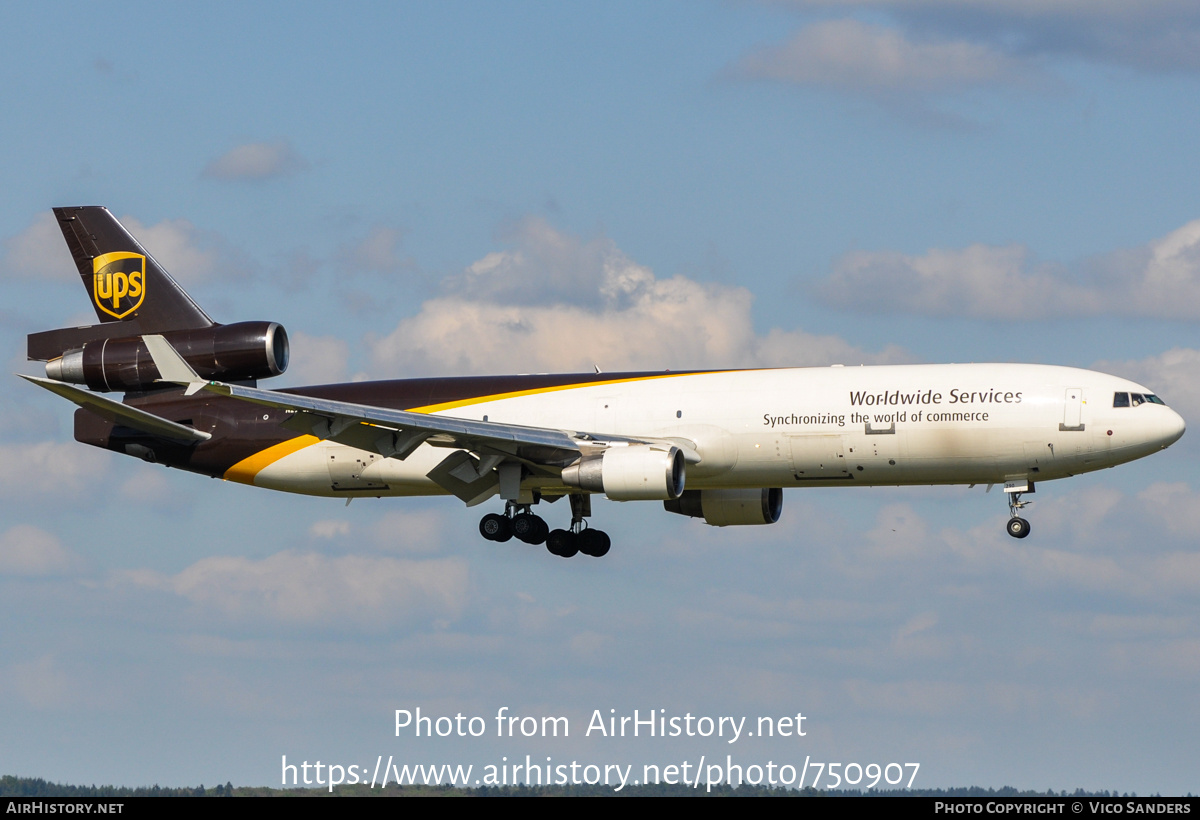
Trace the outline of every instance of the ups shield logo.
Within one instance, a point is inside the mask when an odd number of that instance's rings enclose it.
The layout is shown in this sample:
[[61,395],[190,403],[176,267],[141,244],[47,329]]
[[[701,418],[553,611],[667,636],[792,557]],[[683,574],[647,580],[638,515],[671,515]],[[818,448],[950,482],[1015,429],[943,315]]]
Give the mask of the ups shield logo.
[[138,309],[144,301],[146,287],[145,256],[129,252],[113,252],[96,257],[93,262],[93,299],[99,309],[118,319],[123,319]]

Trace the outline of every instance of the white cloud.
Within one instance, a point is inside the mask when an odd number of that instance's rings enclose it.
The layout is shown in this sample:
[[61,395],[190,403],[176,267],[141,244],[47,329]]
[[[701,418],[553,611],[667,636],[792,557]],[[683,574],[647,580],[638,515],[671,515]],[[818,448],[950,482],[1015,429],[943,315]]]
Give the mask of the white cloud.
[[1200,318],[1200,220],[1196,220],[1139,249],[1115,251],[1068,267],[1035,262],[1025,247],[973,245],[963,249],[932,249],[917,257],[892,251],[854,251],[836,261],[832,274],[817,286],[817,294],[830,305],[869,312],[933,315],[1015,320],[1108,314],[1191,320]]
[[785,0],[795,7],[822,8],[913,10],[929,11],[933,10],[984,11],[1022,17],[1071,16],[1077,20],[1098,19],[1126,20],[1150,17],[1196,16],[1195,5],[1188,0],[1147,0],[1131,6],[1126,0]]
[[189,494],[178,492],[172,481],[172,472],[157,466],[143,464],[133,471],[129,478],[120,485],[119,493],[128,501],[140,505],[152,505],[161,510],[170,510],[176,513],[190,506],[193,500]]
[[351,525],[349,521],[343,520],[321,520],[311,524],[308,531],[311,537],[322,539],[332,539],[347,536],[351,529]]
[[381,516],[373,528],[374,539],[379,548],[390,551],[413,553],[426,553],[435,552],[441,548],[447,528],[447,522],[444,515],[440,511],[427,509],[421,510],[390,511]]
[[[1025,514],[1033,523],[1033,535],[1021,542],[1007,537],[995,518],[964,530],[950,527],[934,532],[923,518],[907,504],[888,504],[879,510],[874,530],[864,533],[860,543],[848,553],[845,569],[849,576],[869,579],[894,574],[898,560],[907,565],[926,564],[960,583],[972,577],[995,579],[1000,574],[1016,575],[1022,585],[1102,592],[1115,596],[1146,601],[1174,595],[1191,595],[1200,584],[1200,555],[1193,546],[1200,534],[1200,494],[1186,483],[1155,483],[1132,498],[1111,486],[1096,485],[1075,490],[1056,482],[1041,489],[1050,493]],[[904,628],[901,637],[921,630]]]
[[791,0],[790,5],[803,10],[854,12],[885,16],[914,37],[961,36],[978,49],[1001,49],[1013,62],[1065,57],[1128,67],[1147,72],[1200,70],[1200,7],[1189,0],[1150,0],[1133,4],[1119,0]]
[[221,556],[202,559],[174,576],[151,571],[130,571],[115,575],[118,584],[128,584],[171,592],[199,606],[236,619],[268,618],[284,622],[335,625],[340,621],[394,624],[397,618],[408,617],[420,620],[457,617],[466,606],[469,583],[468,565],[459,559],[415,560],[350,556],[331,558],[317,554],[285,551],[261,560]]
[[[899,361],[906,357],[896,347],[869,354],[837,337],[774,329],[762,336],[755,332],[751,315],[752,294],[743,288],[697,282],[682,276],[659,280],[650,269],[632,262],[611,241],[603,237],[585,241],[555,230],[539,220],[531,220],[515,235],[516,249],[487,255],[451,283],[464,294],[428,300],[417,315],[404,319],[388,336],[368,340],[374,364],[381,374],[590,370],[594,364],[607,371],[663,368],[780,366]],[[552,304],[535,304],[553,298]]]
[[1103,360],[1092,364],[1093,369],[1131,379],[1153,390],[1187,420],[1200,421],[1200,350],[1189,348],[1174,348],[1161,354],[1138,360]]
[[1200,317],[1200,218],[1149,244],[1145,250],[1149,254],[1140,270],[1134,271],[1126,291],[1116,297],[1122,301],[1132,300],[1133,312],[1172,318],[1194,319]]
[[23,277],[69,281],[78,279],[79,273],[65,243],[56,218],[51,210],[40,213],[30,226],[23,231],[5,240],[3,261],[0,266],[5,276]]
[[16,663],[7,668],[5,674],[10,690],[29,705],[41,709],[61,708],[72,700],[70,679],[53,655],[48,654],[32,661]]
[[[1103,542],[1106,536],[1118,539],[1129,519],[1126,496],[1117,489],[1107,486],[1094,486],[1072,492],[1055,491],[1053,495],[1036,505],[1028,515],[1037,519],[1037,532],[1058,542],[1069,538],[1073,544],[1085,547]],[[1062,485],[1049,485],[1055,488]]]
[[572,636],[567,643],[568,648],[578,660],[586,664],[595,665],[608,664],[619,660],[618,640],[611,635],[589,630]]
[[920,557],[932,548],[937,549],[931,539],[926,523],[908,504],[897,503],[886,505],[878,511],[876,527],[866,534],[866,540],[874,547],[872,560],[906,560]]
[[[129,231],[175,278],[188,283],[241,276],[247,264],[217,234],[199,230],[187,220],[164,220],[149,226],[133,216],[125,215],[119,219]],[[71,281],[79,279],[79,273],[71,257],[53,213],[48,211],[40,214],[29,227],[3,242],[5,252],[0,268],[5,276]]]
[[939,535],[966,573],[981,577],[994,577],[999,573],[1017,575],[1022,585],[1037,587],[1058,586],[1075,590],[1103,591],[1114,595],[1144,597],[1153,592],[1144,579],[1144,562],[1128,560],[1126,565],[1111,557],[1087,552],[1095,544],[1087,537],[1101,526],[1099,520],[1089,522],[1077,532],[1069,527],[1064,531],[1056,526],[1056,518],[1048,508],[1060,504],[1071,508],[1090,507],[1096,499],[1068,497],[1057,499],[1034,513],[1026,514],[1033,524],[1033,535],[1027,540],[1018,542],[1004,534],[998,520],[982,523],[967,530],[945,529]]
[[361,241],[342,246],[337,253],[341,268],[353,273],[364,271],[383,273],[389,273],[414,267],[413,259],[400,255],[400,248],[404,233],[399,228],[378,225],[373,227]]
[[500,238],[514,246],[514,250],[490,253],[471,265],[449,283],[452,289],[471,294],[473,298],[516,305],[569,303],[578,305],[599,306],[605,298],[619,298],[622,287],[634,280],[654,279],[649,270],[634,263],[608,238],[602,235],[584,239],[558,231],[543,218],[528,217],[510,226]]
[[1179,537],[1194,541],[1200,538],[1200,495],[1193,491],[1187,484],[1180,482],[1160,482],[1152,485],[1139,493],[1137,497],[1149,519],[1157,522],[1169,532]]
[[102,485],[111,461],[111,454],[73,442],[41,442],[30,444],[0,444],[0,492],[7,499],[47,494],[55,496],[84,496]]
[[845,682],[845,697],[865,714],[914,714],[933,719],[952,711],[957,712],[966,704],[978,698],[978,694],[957,683],[940,681],[907,681],[879,683],[875,681],[850,679]]
[[68,573],[78,568],[81,562],[78,556],[65,547],[54,535],[32,525],[17,525],[0,535],[0,575],[41,576]]
[[146,225],[136,218],[126,215],[119,220],[151,255],[176,279],[187,286],[206,281],[239,278],[245,275],[248,263],[216,233],[197,229],[192,223],[185,219],[164,220],[153,225]]
[[915,636],[936,626],[938,622],[938,618],[935,612],[924,612],[909,619],[896,633],[895,638],[896,643],[902,643]]
[[250,143],[237,146],[210,162],[203,170],[202,176],[225,180],[261,180],[292,175],[308,168],[308,163],[294,151],[288,140],[280,139],[268,142]]
[[766,79],[804,86],[825,87],[871,95],[892,94],[898,92],[922,94],[956,92],[971,87],[1029,82],[1032,78],[1032,69],[990,45],[962,40],[927,39],[915,41],[898,30],[847,19],[817,22],[802,29],[781,45],[763,46],[743,56],[733,67],[734,75],[749,79]]
[[416,554],[436,552],[442,547],[447,526],[446,518],[440,511],[428,509],[407,510],[392,510],[383,514],[369,527],[352,527],[351,522],[343,519],[328,519],[315,522],[309,527],[309,535],[315,538],[333,540],[346,539],[355,530],[354,544],[371,543],[382,551]]
[[[1193,595],[1200,586],[1200,553],[1190,550],[1185,552],[1173,552],[1155,556],[1148,569],[1154,587],[1159,593]],[[1193,527],[1192,532],[1194,537],[1194,516],[1189,516],[1192,520],[1187,523]]]
[[[999,247],[974,245],[962,250],[933,249],[921,256],[912,256],[890,251],[879,252],[857,251],[846,254],[836,262],[834,271],[817,289],[822,300],[836,306],[870,312],[889,313],[901,312],[934,315],[1018,319],[1051,313],[1063,301],[1058,282],[1048,273],[1029,270],[1028,251],[1019,246]],[[1082,297],[1076,288],[1070,295]]]
[[290,355],[286,381],[293,384],[324,384],[345,381],[349,357],[349,347],[346,341],[336,337],[327,337],[315,336],[299,331],[289,332]]

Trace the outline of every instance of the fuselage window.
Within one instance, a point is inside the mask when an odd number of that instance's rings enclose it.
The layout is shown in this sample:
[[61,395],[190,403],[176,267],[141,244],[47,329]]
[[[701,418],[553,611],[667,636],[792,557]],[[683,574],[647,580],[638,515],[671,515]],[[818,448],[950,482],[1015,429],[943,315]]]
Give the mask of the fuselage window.
[[1114,408],[1119,407],[1129,407],[1129,394],[1126,392],[1116,392],[1114,395],[1113,406]]

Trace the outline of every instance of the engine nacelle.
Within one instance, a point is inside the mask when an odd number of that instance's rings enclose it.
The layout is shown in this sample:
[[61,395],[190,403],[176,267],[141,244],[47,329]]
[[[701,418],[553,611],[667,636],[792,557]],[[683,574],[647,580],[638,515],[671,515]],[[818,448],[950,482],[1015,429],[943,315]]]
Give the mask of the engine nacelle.
[[636,445],[627,447],[617,446],[608,448],[600,455],[585,457],[562,471],[562,480],[564,484],[593,492],[602,493],[612,500],[665,500],[678,498],[684,491],[685,477],[685,462],[683,452],[677,447],[663,449],[648,445]]
[[[166,332],[162,335],[202,378],[223,381],[246,381],[280,375],[286,370],[289,358],[289,341],[283,326],[273,322],[245,322],[198,329]],[[95,340],[46,363],[47,378],[85,385],[95,391],[134,390],[151,388],[160,375],[141,336]]]
[[709,525],[717,526],[773,524],[779,520],[782,509],[783,494],[781,488],[696,490],[683,492],[677,499],[664,501],[664,506],[667,511],[703,519]]

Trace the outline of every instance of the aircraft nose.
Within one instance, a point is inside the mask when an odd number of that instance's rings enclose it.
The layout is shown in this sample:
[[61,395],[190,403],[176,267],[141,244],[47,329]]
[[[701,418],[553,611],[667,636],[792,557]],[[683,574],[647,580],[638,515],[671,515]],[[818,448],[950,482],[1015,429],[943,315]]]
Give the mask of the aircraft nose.
[[1169,414],[1162,420],[1160,438],[1161,446],[1165,448],[1181,438],[1186,429],[1186,424],[1183,418],[1174,410],[1170,410]]

